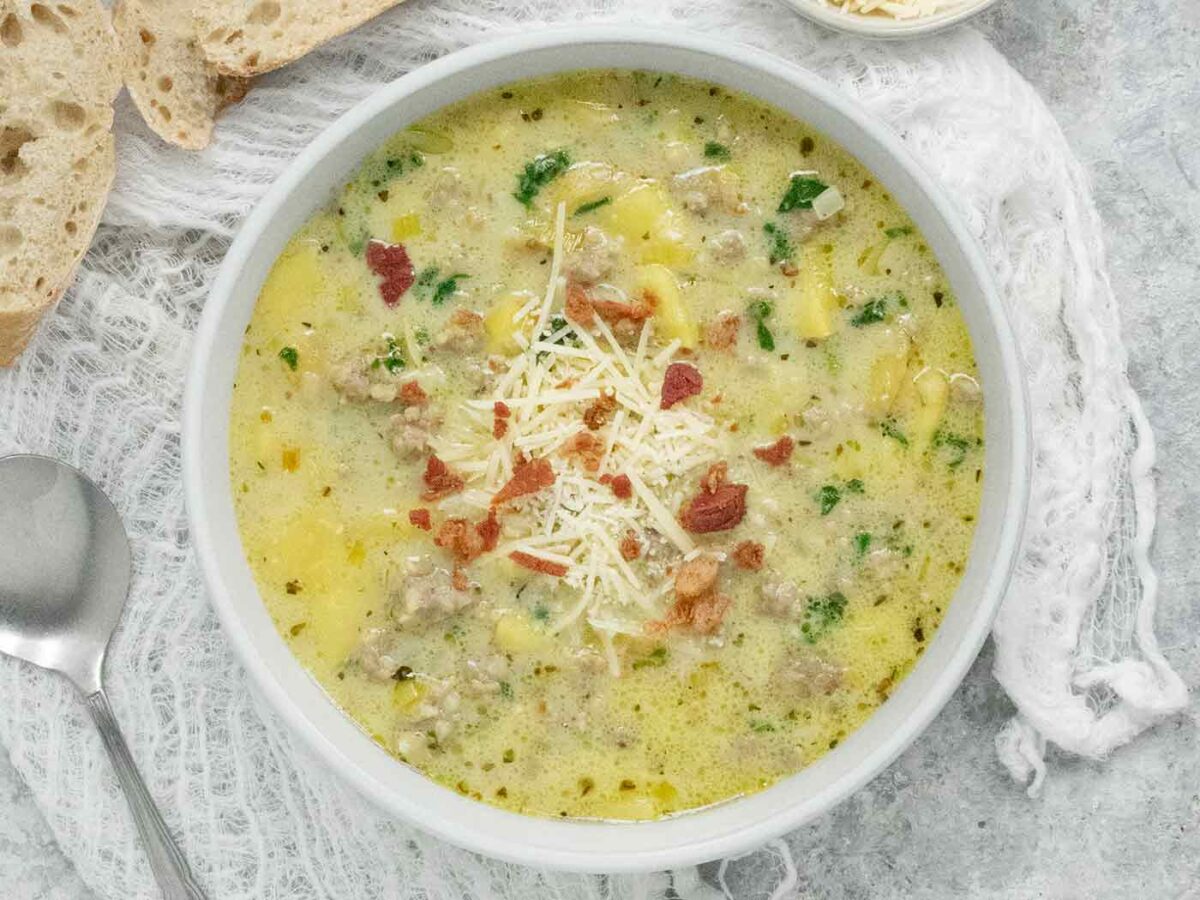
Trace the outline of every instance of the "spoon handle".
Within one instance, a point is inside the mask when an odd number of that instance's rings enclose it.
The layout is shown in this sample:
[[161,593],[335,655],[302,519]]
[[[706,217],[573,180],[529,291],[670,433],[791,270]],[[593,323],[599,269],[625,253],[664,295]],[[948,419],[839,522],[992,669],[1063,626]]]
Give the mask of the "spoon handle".
[[109,755],[145,846],[153,873],[165,900],[205,900],[205,894],[196,883],[182,854],[172,838],[153,801],[138,771],[120,731],[104,691],[99,690],[86,696],[86,703]]

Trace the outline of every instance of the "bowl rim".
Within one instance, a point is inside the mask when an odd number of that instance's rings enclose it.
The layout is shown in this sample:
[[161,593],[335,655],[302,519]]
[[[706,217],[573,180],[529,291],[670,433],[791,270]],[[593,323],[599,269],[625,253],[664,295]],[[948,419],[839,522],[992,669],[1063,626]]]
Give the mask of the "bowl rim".
[[881,40],[897,40],[928,35],[953,27],[985,11],[999,0],[962,0],[959,4],[925,17],[908,19],[896,19],[884,16],[869,16],[856,13],[842,12],[819,0],[783,0],[786,4],[801,15],[825,27],[847,34]]
[[[319,134],[284,170],[243,221],[215,279],[197,331],[184,395],[183,472],[187,512],[205,585],[224,632],[260,694],[309,750],[379,807],[448,842],[492,857],[545,869],[612,873],[648,871],[698,863],[747,851],[822,814],[872,779],[919,735],[954,693],[983,644],[1015,564],[1027,505],[1030,466],[1025,387],[1010,326],[983,254],[949,201],[890,129],[814,74],[752,47],[684,32],[669,33],[632,26],[608,25],[549,29],[487,41],[444,56],[374,91]],[[234,348],[218,343],[242,279],[255,280],[254,297],[278,251],[260,252],[276,216],[288,204],[323,202],[299,198],[310,178],[331,168],[348,173],[380,140],[362,144],[362,132],[391,111],[392,132],[427,113],[395,113],[440,83],[516,66],[519,72],[478,85],[478,90],[531,76],[527,62],[566,55],[566,64],[549,63],[543,72],[592,68],[697,69],[693,77],[704,77],[702,64],[739,73],[737,89],[760,97],[773,91],[795,97],[864,142],[858,148],[836,140],[861,161],[867,151],[896,172],[883,180],[894,193],[901,187],[914,198],[906,207],[934,245],[951,252],[960,275],[950,278],[957,293],[964,284],[979,293],[978,318],[997,377],[984,384],[987,415],[985,502],[990,489],[1000,509],[993,515],[982,507],[975,540],[989,522],[989,559],[981,562],[974,546],[963,584],[973,577],[980,590],[969,599],[957,593],[934,640],[892,697],[840,745],[812,765],[762,791],[674,817],[641,823],[545,819],[508,812],[461,796],[390,757],[337,708],[291,654],[271,623],[251,579],[233,517],[228,467],[228,396],[240,351],[240,324]],[[338,150],[355,155],[350,164],[337,163]],[[989,476],[995,466],[1008,473],[1002,483]],[[947,634],[947,622],[956,616],[957,639]],[[651,65],[623,63],[629,57],[655,61]],[[473,88],[431,108],[471,95]],[[909,206],[919,204],[923,221]]]

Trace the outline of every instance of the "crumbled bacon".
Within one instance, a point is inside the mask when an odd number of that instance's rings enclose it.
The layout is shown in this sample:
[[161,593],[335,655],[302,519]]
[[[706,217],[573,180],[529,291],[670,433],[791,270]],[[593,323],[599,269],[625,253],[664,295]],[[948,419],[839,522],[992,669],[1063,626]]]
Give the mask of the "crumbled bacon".
[[461,592],[466,592],[470,586],[469,580],[464,570],[460,567],[456,566],[452,574],[451,583],[454,589]]
[[674,586],[677,600],[694,601],[715,590],[719,568],[719,560],[713,556],[703,554],[681,564],[675,573]]
[[677,600],[662,621],[651,623],[648,627],[653,631],[664,631],[676,626],[686,626],[702,634],[711,634],[719,628],[732,601],[728,596],[712,593],[692,601]]
[[511,409],[502,401],[495,401],[493,408],[494,419],[493,424],[493,436],[496,440],[500,440],[507,434],[508,428],[508,420],[511,415]]
[[633,496],[632,484],[630,478],[624,474],[620,474],[613,477],[609,485],[613,493],[618,499],[627,500]]
[[687,531],[694,533],[708,533],[731,529],[741,522],[746,512],[746,495],[749,487],[744,484],[720,484],[715,490],[703,492],[685,503],[680,511],[680,522]]
[[743,541],[736,546],[733,552],[733,560],[739,568],[752,571],[761,570],[764,561],[765,549],[762,543],[751,541]]
[[494,508],[489,510],[487,517],[474,527],[482,542],[482,551],[489,552],[494,550],[498,543],[501,527]]
[[592,402],[583,414],[583,421],[587,428],[592,431],[600,430],[607,423],[618,404],[614,395],[606,392],[601,394],[597,399]]
[[513,551],[508,557],[516,564],[533,571],[557,577],[563,577],[569,569],[566,565],[548,560],[520,551]]
[[427,502],[433,501],[457,492],[464,488],[464,479],[453,471],[435,455],[431,455],[428,460],[423,477],[427,490],[421,495],[423,500]]
[[792,455],[795,447],[795,442],[789,435],[783,435],[774,443],[766,446],[756,447],[752,451],[755,457],[773,466],[780,466],[786,463]]
[[704,476],[701,479],[701,489],[706,493],[713,493],[722,485],[728,483],[728,464],[722,461],[711,465]]
[[448,518],[439,528],[433,541],[436,545],[450,551],[462,563],[471,562],[483,552],[483,539],[465,518]]
[[661,391],[661,409],[668,409],[677,403],[701,392],[703,385],[703,379],[701,373],[694,367],[685,363],[672,363],[666,370]]
[[618,301],[590,299],[590,304],[595,313],[609,325],[614,325],[621,322],[642,323],[654,314],[655,301],[651,295],[647,295],[643,301],[636,304]]
[[570,280],[567,285],[564,311],[567,318],[573,322],[584,327],[590,327],[594,324],[595,314],[592,301],[586,289],[576,281]]
[[560,454],[565,457],[573,457],[579,460],[586,471],[593,472],[598,470],[605,447],[604,442],[595,435],[587,431],[580,431],[571,436],[562,446]]
[[426,531],[432,531],[432,523],[430,511],[424,508],[417,508],[409,511],[408,516],[410,523],[416,527]]
[[705,345],[716,350],[729,350],[736,344],[740,326],[740,317],[728,311],[719,314],[717,318],[709,322],[705,325],[703,338]]
[[402,243],[390,244],[376,240],[370,240],[366,248],[366,262],[371,271],[380,277],[378,288],[384,303],[390,307],[396,305],[400,298],[412,285],[415,279],[414,268],[406,249]]
[[640,557],[641,553],[641,544],[635,532],[629,528],[625,533],[619,545],[619,550],[623,558],[627,561],[632,561]]
[[399,392],[399,398],[405,406],[423,406],[429,403],[429,398],[427,394],[418,382],[414,379],[403,383],[400,387]]
[[548,459],[535,459],[531,461],[518,463],[510,480],[493,496],[492,505],[496,506],[537,492],[554,484],[555,476]]

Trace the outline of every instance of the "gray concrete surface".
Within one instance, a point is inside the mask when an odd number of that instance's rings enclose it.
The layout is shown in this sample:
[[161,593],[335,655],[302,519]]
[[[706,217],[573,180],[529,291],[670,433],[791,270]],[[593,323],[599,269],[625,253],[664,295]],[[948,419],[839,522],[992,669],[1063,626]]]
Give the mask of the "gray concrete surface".
[[[1163,578],[1158,626],[1165,652],[1195,693],[1188,712],[1154,730],[1101,765],[1052,754],[1044,795],[1033,801],[1009,781],[994,757],[992,737],[1013,709],[991,676],[990,647],[936,723],[889,771],[821,822],[788,838],[799,866],[798,896],[835,900],[858,898],[1053,898],[1057,900],[1152,900],[1200,897],[1200,562],[1200,304],[1200,0],[1005,0],[978,24],[1049,102],[1094,183],[1097,202],[1111,235],[1108,244],[1112,281],[1122,304],[1132,375],[1158,436],[1161,521],[1153,556]],[[0,879],[10,900],[83,900],[91,896],[56,847],[16,772],[0,757]],[[725,876],[738,899],[764,896],[776,882],[733,862]]]

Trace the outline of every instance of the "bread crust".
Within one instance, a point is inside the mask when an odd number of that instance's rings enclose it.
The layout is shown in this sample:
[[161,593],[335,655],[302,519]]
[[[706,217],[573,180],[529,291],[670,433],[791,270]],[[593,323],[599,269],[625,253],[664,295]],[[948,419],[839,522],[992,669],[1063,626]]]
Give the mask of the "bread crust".
[[97,227],[115,172],[115,149],[112,134],[112,104],[120,85],[113,32],[107,11],[95,0],[63,0],[48,4],[26,0],[0,0],[0,95],[5,101],[0,108],[0,366],[11,365],[32,338],[38,323],[68,287]]

